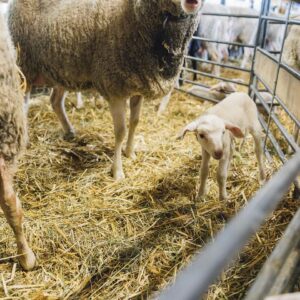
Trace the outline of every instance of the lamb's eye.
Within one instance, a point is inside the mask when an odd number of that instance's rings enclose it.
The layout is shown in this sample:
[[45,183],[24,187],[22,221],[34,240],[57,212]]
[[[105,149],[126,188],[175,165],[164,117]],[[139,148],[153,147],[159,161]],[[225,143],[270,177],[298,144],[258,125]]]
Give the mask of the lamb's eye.
[[205,135],[203,134],[199,134],[199,137],[202,139],[206,138],[205,137]]

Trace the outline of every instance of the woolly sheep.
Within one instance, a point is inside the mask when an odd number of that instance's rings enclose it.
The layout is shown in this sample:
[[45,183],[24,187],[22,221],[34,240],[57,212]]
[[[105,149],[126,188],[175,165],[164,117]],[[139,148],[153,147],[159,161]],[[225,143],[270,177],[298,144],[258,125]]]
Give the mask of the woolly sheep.
[[[222,41],[229,41],[229,17],[221,17],[208,15],[208,16],[203,15],[200,20],[199,26],[200,36],[205,38]],[[207,42],[203,42],[203,45],[211,58],[211,60],[216,62],[221,63],[222,60],[227,61],[229,55],[228,50],[228,45],[224,44],[219,44]],[[202,10],[201,9],[202,13],[229,13],[228,7],[221,5],[216,4],[204,3]],[[213,64],[212,71],[213,73],[218,76],[220,75],[220,67]]]
[[[285,41],[282,57],[283,62],[295,69],[296,71],[300,72],[300,25],[294,25],[290,27],[290,30]],[[294,129],[293,130],[293,136],[295,140],[298,144],[300,143],[299,130],[299,128],[295,125]],[[300,17],[296,17],[295,20],[300,20]],[[291,150],[288,151],[291,152]]]
[[201,180],[198,198],[202,198],[206,192],[206,183],[208,175],[208,167],[210,156],[220,161],[217,173],[217,180],[219,187],[219,198],[222,200],[227,198],[226,183],[228,170],[233,153],[233,137],[242,138],[249,132],[253,136],[255,144],[255,150],[258,162],[260,173],[260,179],[262,183],[266,178],[263,159],[263,155],[261,141],[261,126],[258,119],[258,114],[256,106],[253,100],[245,93],[236,92],[230,95],[222,101],[208,110],[200,117],[187,125],[183,130],[179,138],[182,139],[187,132],[194,132],[202,147]]
[[14,191],[13,184],[13,178],[16,167],[18,157],[26,140],[26,133],[25,120],[23,110],[23,98],[20,89],[20,81],[18,75],[12,44],[9,36],[8,29],[1,14],[0,15],[0,104],[0,195],[0,205],[8,222],[13,230],[16,238],[19,262],[25,270],[29,270],[33,268],[35,264],[35,257],[26,240],[22,227],[23,214],[20,201]]
[[20,47],[20,66],[27,79],[29,85],[49,85],[55,87],[51,97],[52,106],[59,118],[67,135],[74,136],[74,131],[65,113],[63,99],[64,90],[75,90],[96,89],[109,102],[114,124],[116,145],[113,166],[113,175],[116,180],[124,178],[121,156],[122,143],[126,132],[125,116],[126,108],[126,99],[130,99],[131,116],[128,139],[125,154],[130,157],[134,157],[134,147],[133,142],[135,130],[139,120],[142,98],[146,100],[164,97],[172,89],[175,79],[179,74],[183,61],[184,52],[191,37],[197,26],[199,19],[200,0],[162,0],[158,1],[150,0],[117,0],[108,2],[105,0],[69,1],[41,0],[13,0],[9,10],[9,25],[15,45]]
[[[282,58],[285,63],[294,68],[300,72],[300,25],[294,25],[290,27],[290,30],[286,39],[283,51],[283,56]],[[300,20],[300,17],[297,17],[296,20]]]

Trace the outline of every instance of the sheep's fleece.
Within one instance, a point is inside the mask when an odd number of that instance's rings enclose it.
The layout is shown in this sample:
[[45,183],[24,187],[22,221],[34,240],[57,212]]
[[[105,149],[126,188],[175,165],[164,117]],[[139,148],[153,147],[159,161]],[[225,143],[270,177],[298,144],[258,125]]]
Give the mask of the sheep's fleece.
[[25,138],[25,120],[23,112],[23,96],[20,90],[20,80],[15,61],[15,54],[8,31],[7,26],[2,15],[0,13],[0,155],[9,163],[13,164],[17,156],[20,152],[23,146]]
[[68,90],[78,90],[95,88],[108,100],[126,99],[136,95],[141,95],[149,99],[161,97],[165,95],[170,91],[179,72],[183,61],[183,55],[189,41],[199,22],[200,13],[193,15],[187,15],[178,10],[171,0],[116,0],[112,1],[100,0],[12,0],[9,11],[9,26],[12,34],[13,40],[20,50],[20,66],[30,84],[37,85],[63,86]]

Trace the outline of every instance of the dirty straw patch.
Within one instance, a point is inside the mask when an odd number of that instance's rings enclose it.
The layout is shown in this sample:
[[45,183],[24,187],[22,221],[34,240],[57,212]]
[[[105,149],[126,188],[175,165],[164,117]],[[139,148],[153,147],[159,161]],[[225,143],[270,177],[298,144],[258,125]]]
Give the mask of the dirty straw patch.
[[[193,136],[189,136],[183,141],[176,141],[176,135],[184,125],[202,112],[210,104],[202,104],[194,99],[175,92],[167,113],[158,119],[155,113],[158,102],[144,104],[143,114],[136,138],[138,154],[136,162],[124,158],[124,167],[127,177],[124,181],[116,183],[111,179],[110,170],[114,143],[112,123],[106,104],[87,95],[84,109],[78,110],[74,109],[75,96],[68,104],[68,113],[77,131],[77,138],[71,142],[63,142],[61,129],[46,97],[40,96],[33,101],[30,111],[30,146],[22,160],[16,178],[16,184],[25,212],[25,232],[37,256],[39,264],[34,271],[26,273],[14,265],[15,243],[11,232],[2,215],[1,219],[0,264],[2,288],[0,296],[18,299],[146,299],[171,281],[178,272],[246,203],[258,188],[256,161],[252,149],[252,143],[248,140],[242,153],[235,155],[228,182],[230,201],[219,202],[216,181],[212,179],[216,170],[216,162],[211,170],[209,184],[210,191],[205,201],[195,202],[195,194],[201,157],[200,149]],[[206,299],[238,299],[243,295],[255,277],[262,264],[278,240],[298,205],[287,197],[282,206],[277,210],[264,227],[240,255],[238,263],[223,275],[221,282],[211,287]],[[267,166],[270,174],[275,166]]]

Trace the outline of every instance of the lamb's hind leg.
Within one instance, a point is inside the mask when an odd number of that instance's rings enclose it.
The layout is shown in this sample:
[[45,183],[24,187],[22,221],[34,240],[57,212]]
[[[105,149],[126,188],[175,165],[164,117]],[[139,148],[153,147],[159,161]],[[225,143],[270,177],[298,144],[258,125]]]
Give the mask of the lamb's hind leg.
[[34,254],[28,245],[22,227],[23,212],[22,211],[21,204],[13,189],[13,178],[7,167],[3,158],[0,158],[0,204],[2,209],[9,224],[13,230],[16,238],[19,260],[20,263],[25,270],[30,270],[34,268],[36,259]]
[[139,122],[139,118],[142,104],[142,97],[140,96],[135,96],[130,99],[130,121],[128,139],[125,151],[125,155],[130,158],[135,159],[136,158],[134,150],[134,136],[136,128]]
[[125,178],[122,165],[122,146],[126,133],[126,101],[110,101],[109,104],[114,124],[115,140],[115,150],[113,164],[112,168],[113,176],[115,180],[119,180]]
[[53,109],[60,121],[63,127],[65,133],[64,138],[68,140],[69,139],[71,139],[75,137],[75,132],[66,114],[64,100],[65,102],[65,97],[64,88],[60,87],[54,87],[50,98],[51,104]]
[[259,170],[260,176],[260,183],[262,184],[265,182],[266,176],[265,168],[264,163],[263,155],[263,151],[261,137],[261,130],[255,130],[251,132],[251,133],[254,139],[255,145],[255,151],[258,163]]
[[227,180],[228,173],[230,162],[230,153],[225,153],[224,157],[219,161],[219,164],[217,172],[217,180],[219,188],[219,199],[222,200],[226,200],[227,198],[226,184]]

